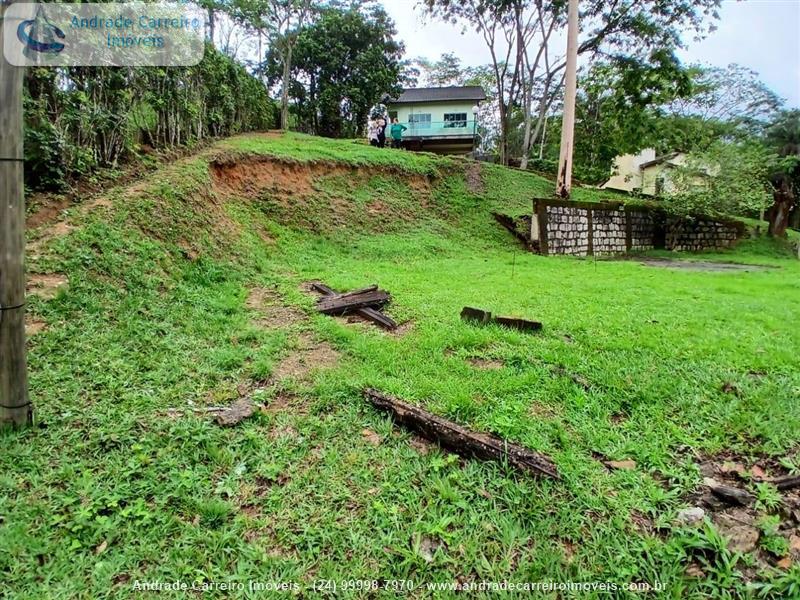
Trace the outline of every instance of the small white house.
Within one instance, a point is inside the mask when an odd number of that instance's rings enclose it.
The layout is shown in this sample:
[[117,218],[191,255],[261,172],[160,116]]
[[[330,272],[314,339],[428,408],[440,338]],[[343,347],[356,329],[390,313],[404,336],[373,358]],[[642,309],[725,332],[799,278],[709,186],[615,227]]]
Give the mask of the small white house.
[[628,192],[637,192],[647,195],[655,196],[669,192],[671,188],[670,175],[670,170],[677,166],[684,165],[686,161],[686,154],[679,152],[675,152],[657,157],[655,149],[648,148],[635,155],[631,154],[622,155],[615,158],[613,173],[609,180],[600,186],[603,189],[609,189]]
[[483,89],[479,86],[450,86],[433,88],[406,88],[397,98],[386,98],[390,118],[396,118],[409,129],[403,134],[403,146],[411,150],[421,150],[452,154],[466,154],[473,150],[477,131],[476,115],[478,106],[486,97]]

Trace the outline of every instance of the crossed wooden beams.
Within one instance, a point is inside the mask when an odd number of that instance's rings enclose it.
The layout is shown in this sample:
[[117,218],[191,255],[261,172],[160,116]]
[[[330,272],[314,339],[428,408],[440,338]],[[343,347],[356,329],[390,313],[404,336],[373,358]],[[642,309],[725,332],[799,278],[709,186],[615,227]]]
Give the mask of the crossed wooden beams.
[[393,330],[397,328],[397,323],[381,311],[382,307],[389,302],[391,298],[390,294],[374,285],[344,293],[339,293],[319,281],[311,284],[312,289],[322,294],[317,303],[317,310],[323,314],[334,315],[356,314],[388,330]]

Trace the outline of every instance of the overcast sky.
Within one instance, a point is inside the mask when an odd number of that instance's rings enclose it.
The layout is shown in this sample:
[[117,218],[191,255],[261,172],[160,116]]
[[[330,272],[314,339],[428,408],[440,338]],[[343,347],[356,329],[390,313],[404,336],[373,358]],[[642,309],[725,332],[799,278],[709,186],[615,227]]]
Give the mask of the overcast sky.
[[[736,63],[746,66],[758,72],[762,80],[787,101],[788,106],[800,108],[800,0],[723,0],[717,30],[700,42],[686,40],[688,48],[678,54],[686,62],[700,62],[718,66]],[[459,27],[436,22],[424,23],[416,6],[418,0],[384,0],[384,6],[397,25],[399,36],[405,44],[408,57],[423,56],[434,59],[446,52],[455,52],[466,65],[475,66],[491,61],[481,37],[472,31],[462,35]]]

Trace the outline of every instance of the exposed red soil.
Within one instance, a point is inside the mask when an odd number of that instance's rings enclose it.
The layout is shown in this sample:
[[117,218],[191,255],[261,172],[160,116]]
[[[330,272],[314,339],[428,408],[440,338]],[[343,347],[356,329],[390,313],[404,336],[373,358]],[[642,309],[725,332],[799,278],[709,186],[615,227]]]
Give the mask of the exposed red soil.
[[251,288],[245,305],[257,314],[254,323],[260,327],[267,328],[279,328],[289,326],[301,321],[306,318],[305,314],[297,308],[286,305],[278,292],[271,288]]
[[294,379],[298,381],[307,381],[312,372],[316,370],[334,367],[338,361],[340,354],[329,343],[315,340],[310,334],[304,334],[299,339],[299,347],[284,358],[277,366],[272,374],[271,379],[278,381],[285,379]]
[[[273,218],[316,231],[345,228],[354,224],[380,229],[388,223],[402,223],[414,218],[417,207],[422,208],[428,205],[433,182],[431,178],[386,166],[360,166],[331,161],[312,161],[304,162],[257,155],[233,155],[219,155],[210,165],[216,191],[221,195],[263,201],[263,207]],[[369,181],[377,176],[385,176],[407,187],[414,203],[388,202],[380,197],[379,191],[363,205],[354,198],[354,193],[369,188]],[[313,203],[313,210],[307,209]]]
[[60,289],[65,288],[68,284],[68,280],[65,275],[57,273],[49,273],[41,274],[36,273],[28,275],[26,285],[26,295],[35,295],[44,300],[49,300],[55,297]]

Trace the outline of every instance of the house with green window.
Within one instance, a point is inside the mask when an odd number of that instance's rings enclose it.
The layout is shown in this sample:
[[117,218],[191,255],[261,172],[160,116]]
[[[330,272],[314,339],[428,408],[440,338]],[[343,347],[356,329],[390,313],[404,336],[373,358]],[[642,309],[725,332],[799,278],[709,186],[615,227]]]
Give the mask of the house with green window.
[[397,98],[386,98],[390,119],[398,118],[400,122],[408,128],[403,135],[403,145],[406,149],[451,154],[466,154],[472,151],[476,145],[477,125],[476,119],[479,104],[487,98],[481,86],[450,86],[446,87],[405,89]]

